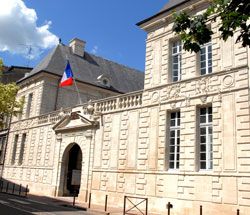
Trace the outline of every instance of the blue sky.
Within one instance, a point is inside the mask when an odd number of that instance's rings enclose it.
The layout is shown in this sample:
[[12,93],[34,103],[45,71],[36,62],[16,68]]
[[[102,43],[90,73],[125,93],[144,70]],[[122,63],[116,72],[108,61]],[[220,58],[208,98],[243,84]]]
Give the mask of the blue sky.
[[[137,69],[144,70],[145,60],[145,45],[146,33],[137,27],[136,23],[157,13],[167,2],[167,0],[128,0],[124,1],[120,0],[57,0],[24,0],[25,7],[34,9],[37,17],[35,21],[37,27],[45,26],[41,29],[45,31],[41,37],[50,34],[50,43],[40,45],[44,42],[36,36],[36,41],[26,40],[21,41],[22,31],[29,32],[29,20],[26,27],[11,29],[10,33],[1,42],[1,35],[8,31],[1,31],[0,36],[0,43],[4,44],[7,38],[9,39],[8,43],[13,43],[18,44],[18,48],[10,45],[5,47],[5,51],[0,52],[0,56],[6,65],[33,66],[37,64],[48,52],[54,45],[57,37],[61,38],[64,44],[68,44],[70,39],[77,37],[86,41],[86,50],[95,54],[114,61]],[[32,44],[34,51],[37,46],[41,46],[39,50],[45,50],[30,61],[22,56],[28,53],[28,48],[23,45],[28,45]],[[14,17],[14,12],[8,16],[13,16],[13,22],[18,22],[18,15]],[[17,54],[13,54],[16,49],[20,50]],[[26,23],[26,21],[21,21],[16,25],[20,26],[20,22]],[[28,17],[35,16],[32,12]],[[8,0],[9,1],[21,1],[19,0]],[[5,27],[13,26],[6,24]],[[0,19],[0,27],[2,28]],[[17,36],[12,38],[13,35]]]

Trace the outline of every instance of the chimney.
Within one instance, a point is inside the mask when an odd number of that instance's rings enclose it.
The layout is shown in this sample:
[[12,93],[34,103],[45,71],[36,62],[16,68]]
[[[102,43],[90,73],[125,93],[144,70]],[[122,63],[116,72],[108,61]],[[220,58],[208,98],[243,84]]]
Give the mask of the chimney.
[[75,38],[71,40],[69,44],[69,46],[74,54],[75,54],[82,57],[84,56],[84,50],[86,42],[77,38]]

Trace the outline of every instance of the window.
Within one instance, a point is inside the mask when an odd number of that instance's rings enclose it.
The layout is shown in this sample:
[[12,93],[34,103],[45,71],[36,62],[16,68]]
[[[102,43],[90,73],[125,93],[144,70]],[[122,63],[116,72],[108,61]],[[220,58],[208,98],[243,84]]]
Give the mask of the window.
[[181,79],[181,52],[182,48],[181,41],[177,41],[173,43],[172,48],[172,80],[173,82],[180,81]]
[[13,147],[12,153],[11,164],[13,165],[15,163],[16,153],[17,146],[19,135],[17,135],[19,134],[15,135]]
[[25,145],[26,138],[26,134],[24,133],[22,136],[21,144],[19,156],[19,163],[18,161],[19,165],[22,165],[23,161],[23,157]]
[[200,54],[200,71],[201,75],[204,75],[212,73],[212,46],[211,42],[209,43],[208,43],[201,47]]
[[2,164],[3,161],[4,151],[6,139],[6,136],[2,136],[1,138],[0,136],[0,163]]
[[179,163],[180,145],[180,112],[172,112],[170,115],[170,126],[169,145],[169,169],[179,169]]
[[26,118],[29,118],[30,114],[31,108],[33,97],[33,93],[30,93],[28,96],[28,100],[26,112]]
[[[18,120],[21,120],[22,118],[23,110],[23,106],[17,116]],[[22,102],[25,103],[25,96],[22,96],[21,99]]]
[[205,108],[200,108],[199,119],[199,133],[200,141],[199,145],[200,165],[200,169],[207,170],[212,169],[213,165],[213,148],[212,141],[213,143],[212,119],[212,107],[203,107]]

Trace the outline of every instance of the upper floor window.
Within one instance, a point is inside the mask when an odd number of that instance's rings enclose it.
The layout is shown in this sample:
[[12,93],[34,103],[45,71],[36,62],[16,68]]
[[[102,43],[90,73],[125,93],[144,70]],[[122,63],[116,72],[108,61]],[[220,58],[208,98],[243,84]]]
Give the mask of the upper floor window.
[[212,169],[213,167],[213,138],[212,119],[212,107],[203,107],[205,108],[200,108],[199,119],[199,132],[200,142],[199,146],[200,164],[200,169],[207,170]]
[[180,142],[180,112],[172,112],[170,115],[170,126],[169,145],[169,169],[179,169]]
[[28,99],[26,113],[26,117],[27,119],[30,115],[31,108],[33,97],[33,93],[31,93],[28,95]]
[[201,75],[204,75],[212,73],[212,43],[210,42],[206,44],[201,47],[200,54],[200,71]]
[[25,133],[23,134],[22,135],[21,145],[20,148],[19,159],[18,164],[21,165],[22,165],[23,161],[23,157],[25,145],[26,139],[26,133]]
[[[22,118],[23,110],[23,106],[17,116],[18,120],[21,120]],[[24,104],[25,102],[25,96],[22,96],[21,98],[21,102],[22,100]]]
[[180,81],[181,79],[181,65],[182,55],[181,57],[182,46],[181,41],[175,41],[177,42],[173,42],[172,47],[172,80],[173,82]]
[[17,146],[19,135],[17,135],[19,134],[15,135],[13,146],[12,153],[11,164],[14,164],[15,163],[16,155]]

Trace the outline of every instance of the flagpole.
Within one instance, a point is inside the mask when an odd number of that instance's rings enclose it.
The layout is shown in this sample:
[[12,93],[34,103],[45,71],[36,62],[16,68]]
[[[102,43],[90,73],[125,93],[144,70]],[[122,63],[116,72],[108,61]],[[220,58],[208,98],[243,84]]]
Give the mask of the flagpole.
[[78,95],[79,102],[80,106],[82,103],[80,95],[79,90],[77,86],[75,78],[73,76],[73,81]]
[[[73,81],[78,95],[79,103],[81,106],[82,102],[80,95],[79,90],[77,86],[76,81],[73,75],[72,79],[73,77]],[[66,56],[66,59],[69,64],[69,59],[67,54]]]

